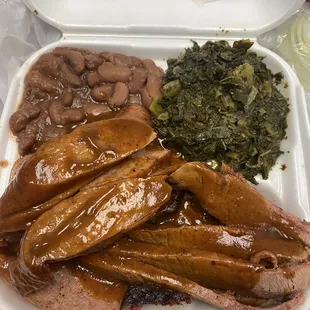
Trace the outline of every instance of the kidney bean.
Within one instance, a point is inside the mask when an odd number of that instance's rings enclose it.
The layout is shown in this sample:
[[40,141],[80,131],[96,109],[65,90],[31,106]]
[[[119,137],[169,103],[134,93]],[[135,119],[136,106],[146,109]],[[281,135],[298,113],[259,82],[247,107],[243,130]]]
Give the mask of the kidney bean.
[[44,92],[41,90],[37,88],[32,88],[30,92],[30,102],[35,102],[36,100],[36,102],[44,100],[48,100],[49,98],[49,97],[48,93]]
[[30,86],[35,87],[45,92],[50,93],[54,93],[58,91],[59,90],[59,86],[56,80],[54,80],[44,75],[38,71],[34,70],[36,71],[31,71],[27,76],[26,80]]
[[136,68],[138,69],[135,69],[132,76],[132,80],[128,83],[129,92],[132,94],[135,94],[140,92],[147,78],[147,74],[145,70],[141,68]]
[[61,62],[60,58],[54,56],[49,54],[48,54],[40,57],[38,65],[38,68],[41,73],[45,75],[53,77],[57,77],[58,76],[59,68]]
[[108,104],[112,109],[116,109],[119,108],[125,104],[129,94],[129,90],[126,84],[125,84],[121,82],[117,82],[114,87],[114,91],[112,97],[108,100]]
[[98,68],[103,62],[102,58],[101,58],[96,54],[88,54],[84,56],[85,62],[86,67],[90,70],[94,70]]
[[73,101],[73,96],[72,92],[69,92],[67,93],[63,96],[62,101],[64,107],[70,107],[72,105]]
[[142,62],[139,58],[118,53],[114,53],[104,52],[105,53],[100,53],[100,56],[107,61],[110,62],[115,65],[125,66],[130,68],[134,66],[138,67],[139,66],[140,66]]
[[99,54],[100,57],[109,62],[114,63],[114,58],[113,53],[107,52],[103,52]]
[[26,126],[25,130],[18,135],[18,144],[19,152],[22,156],[23,155],[29,152],[35,143],[36,141],[37,127],[31,124],[30,124]]
[[113,59],[114,59],[113,63],[117,65],[124,66],[131,68],[133,66],[133,62],[131,57],[121,54],[115,53],[113,55]]
[[63,56],[71,49],[68,47],[57,47],[53,50],[52,54],[53,54],[57,56]]
[[52,122],[58,125],[62,124],[62,116],[61,116],[64,111],[64,109],[62,101],[59,99],[54,99],[50,104],[48,110],[49,115]]
[[58,125],[64,125],[70,123],[74,123],[82,121],[85,119],[85,115],[82,110],[76,109],[69,109],[65,110],[63,104],[63,103],[60,99],[56,99],[51,102],[49,106],[48,111],[50,118],[52,122]]
[[24,107],[18,110],[10,117],[10,121],[9,121],[12,132],[15,133],[19,132],[25,128],[32,120],[38,117],[40,113],[40,109],[38,107],[34,106],[27,106],[29,107]]
[[145,108],[149,109],[150,106],[152,102],[152,98],[150,97],[150,93],[149,95],[147,88],[145,87],[147,86],[143,87],[141,91],[141,95],[142,103]]
[[147,79],[147,83],[146,86],[149,94],[152,99],[161,99],[162,97],[161,89],[162,87],[162,82],[160,78],[154,75],[149,75]]
[[113,92],[113,85],[108,84],[104,84],[104,85],[99,86],[92,89],[91,92],[91,96],[95,101],[100,102],[106,102],[112,96]]
[[95,121],[112,118],[114,117],[115,112],[112,111],[107,105],[103,104],[90,103],[83,106],[84,110],[84,111],[87,117],[88,121],[92,122]]
[[139,58],[132,56],[131,55],[132,65],[132,66],[137,67],[141,66],[142,64],[142,60]]
[[65,110],[61,115],[62,126],[63,125],[70,123],[75,123],[83,121],[85,119],[85,115],[82,110],[76,109],[67,109],[69,110]]
[[62,82],[64,85],[65,86],[69,86],[73,88],[78,88],[82,86],[83,85],[82,81],[78,75],[72,71],[70,67],[65,63],[64,63],[60,65],[61,72]]
[[102,64],[102,65],[98,67],[98,72],[99,74],[102,78],[104,82],[108,82],[112,83],[121,82],[125,83],[129,81],[132,73],[130,69],[126,67],[117,65],[113,65],[112,63],[107,62]]
[[161,68],[157,67],[154,61],[150,59],[144,59],[143,61],[142,59],[142,64],[145,69],[151,74],[157,76],[161,78],[164,74],[164,72]]
[[80,75],[84,72],[85,68],[85,61],[83,56],[81,52],[68,48],[63,48],[59,47],[54,50],[54,54],[59,56],[63,56],[66,61],[70,64],[76,74]]
[[88,72],[87,76],[86,77],[87,84],[92,88],[102,83],[103,82],[102,77],[98,74],[99,73],[95,71],[93,72]]

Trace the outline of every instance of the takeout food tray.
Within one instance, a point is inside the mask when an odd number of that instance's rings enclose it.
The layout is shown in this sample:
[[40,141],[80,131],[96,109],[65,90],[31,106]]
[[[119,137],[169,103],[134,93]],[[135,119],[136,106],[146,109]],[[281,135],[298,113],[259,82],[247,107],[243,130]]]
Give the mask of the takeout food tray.
[[[40,17],[61,30],[64,34],[60,40],[40,50],[28,59],[12,81],[5,107],[0,122],[0,160],[8,160],[8,166],[0,169],[0,196],[4,192],[9,180],[10,171],[18,155],[17,145],[9,128],[9,118],[17,108],[23,94],[24,85],[23,80],[29,70],[39,57],[59,46],[84,48],[96,51],[112,51],[144,58],[152,58],[161,68],[166,69],[166,59],[177,56],[187,47],[192,45],[191,38],[202,44],[209,40],[217,40],[224,39],[232,42],[242,38],[249,38],[256,42],[251,49],[261,56],[266,56],[265,63],[275,73],[281,71],[289,87],[280,86],[282,94],[289,98],[290,110],[288,121],[287,139],[283,141],[281,146],[284,153],[273,168],[268,180],[263,180],[258,176],[258,191],[273,202],[289,212],[305,220],[310,220],[309,192],[310,188],[310,165],[307,161],[310,156],[310,131],[304,91],[296,75],[286,62],[275,54],[259,45],[255,40],[258,35],[276,26],[292,15],[302,4],[304,0],[220,0],[211,2],[195,0],[169,1],[159,0],[148,3],[142,0],[133,0],[129,2],[125,0],[94,0],[90,3],[86,1],[78,0],[51,1],[47,0],[24,0],[27,6]],[[27,304],[10,288],[0,282],[0,310],[35,309],[31,305]],[[213,308],[205,304],[196,302],[189,305],[168,308],[168,309],[205,310]],[[310,310],[310,293],[306,301],[299,309]],[[146,306],[142,309],[155,310],[156,306]],[[285,171],[280,170],[282,164],[287,165]]]

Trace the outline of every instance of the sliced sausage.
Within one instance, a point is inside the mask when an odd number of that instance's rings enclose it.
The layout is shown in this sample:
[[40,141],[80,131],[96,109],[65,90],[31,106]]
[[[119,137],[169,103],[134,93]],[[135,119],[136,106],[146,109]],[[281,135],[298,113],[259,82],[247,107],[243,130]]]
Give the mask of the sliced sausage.
[[11,116],[10,121],[10,127],[13,133],[16,133],[21,131],[26,128],[27,125],[40,114],[40,110],[38,107],[34,106],[27,106],[29,107],[25,107],[18,110]]
[[114,91],[112,97],[109,99],[108,104],[112,109],[116,109],[122,107],[126,102],[129,94],[129,90],[126,84],[125,84],[121,82],[117,82],[114,87]]
[[86,78],[86,79],[88,86],[92,88],[102,83],[103,82],[102,77],[97,73],[99,72],[95,71],[93,72],[88,72]]
[[113,92],[113,86],[109,84],[106,84],[99,86],[92,89],[91,92],[91,96],[95,101],[100,102],[106,102],[112,96]]
[[114,83],[118,82],[122,82],[124,83],[129,82],[132,73],[130,69],[126,67],[117,65],[113,65],[112,63],[106,62],[107,63],[103,63],[98,69],[98,73],[102,78],[104,82]]
[[30,86],[35,87],[45,92],[50,93],[54,93],[58,91],[59,90],[59,86],[56,80],[54,80],[44,75],[38,71],[34,70],[36,71],[31,71],[27,76],[26,80]]
[[161,78],[164,74],[164,71],[156,65],[154,61],[150,59],[144,59],[143,61],[142,59],[142,64],[145,69],[151,74],[157,76]]
[[94,53],[90,53],[92,54],[89,54],[84,57],[85,61],[85,66],[86,64],[87,69],[92,70],[94,70],[98,68],[103,62],[102,58],[98,55]]
[[141,68],[138,68],[133,72],[132,79],[128,84],[129,92],[132,94],[136,94],[140,92],[141,90],[141,89],[145,83],[147,78],[147,74],[145,70]]

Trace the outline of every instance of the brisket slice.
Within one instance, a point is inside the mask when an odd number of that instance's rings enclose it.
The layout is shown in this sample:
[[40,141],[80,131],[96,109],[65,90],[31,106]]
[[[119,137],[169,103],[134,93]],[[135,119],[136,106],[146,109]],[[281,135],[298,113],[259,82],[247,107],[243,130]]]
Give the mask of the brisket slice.
[[178,186],[191,192],[197,197],[201,204],[208,212],[222,223],[226,225],[240,225],[250,227],[258,227],[264,225],[276,228],[287,236],[296,240],[300,241],[306,245],[310,246],[310,224],[286,212],[269,201],[262,196],[243,179],[239,175],[229,173],[225,174],[216,172],[208,168],[203,163],[186,163],[170,176],[170,181]]
[[279,264],[294,264],[308,261],[309,251],[300,242],[283,238],[278,236],[274,236],[266,231],[229,226],[211,225],[196,225],[176,227],[149,225],[134,231],[129,234],[129,238],[136,241],[161,245],[172,248],[185,249],[196,249],[219,253],[229,256],[246,260],[249,260],[253,255],[258,254],[262,251],[268,251],[274,254]]
[[[89,256],[80,258],[80,263],[88,269],[92,271],[96,274],[102,273],[108,275],[126,283],[147,284],[154,284],[168,287],[173,290],[179,291],[192,296],[192,297],[224,310],[257,310],[262,308],[242,304],[232,295],[228,293],[214,291],[201,286],[198,284],[190,280],[166,271],[133,259],[128,259],[121,257],[114,257],[101,253],[97,253]],[[291,299],[279,305],[269,307],[268,310],[291,310],[302,304],[305,296],[304,292],[300,291],[291,295]]]
[[82,286],[80,278],[75,277],[68,268],[63,268],[53,273],[53,282],[45,288],[29,295],[24,299],[40,309],[57,310],[63,310],[67,309],[82,310],[120,310],[121,304],[121,300],[106,300],[98,299]]

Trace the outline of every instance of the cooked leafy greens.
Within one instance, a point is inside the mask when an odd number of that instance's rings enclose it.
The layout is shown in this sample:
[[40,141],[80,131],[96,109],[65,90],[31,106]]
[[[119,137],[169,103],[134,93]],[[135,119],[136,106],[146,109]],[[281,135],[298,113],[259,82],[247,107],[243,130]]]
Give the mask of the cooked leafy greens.
[[178,59],[168,59],[168,69],[165,73],[163,91],[164,99],[160,102],[154,102],[151,107],[155,125],[159,135],[163,140],[164,145],[175,148],[183,154],[186,160],[193,161],[207,161],[225,162],[235,170],[242,173],[251,182],[256,183],[254,176],[260,173],[266,180],[272,167],[281,153],[280,148],[280,142],[285,138],[287,125],[286,119],[289,111],[288,102],[276,87],[276,81],[274,76],[263,61],[263,57],[258,56],[255,52],[249,51],[253,43],[248,40],[235,41],[232,47],[227,41],[208,42],[200,47],[195,41],[192,48],[188,48]]

